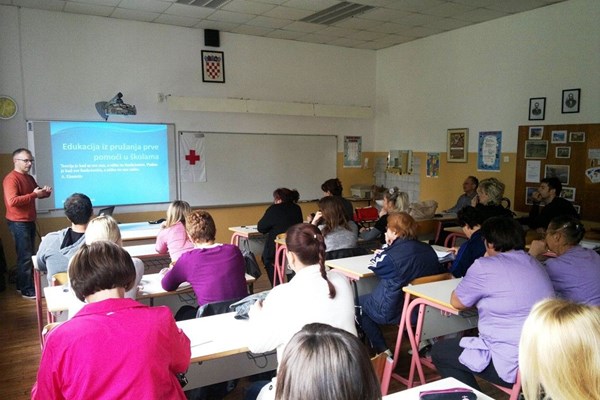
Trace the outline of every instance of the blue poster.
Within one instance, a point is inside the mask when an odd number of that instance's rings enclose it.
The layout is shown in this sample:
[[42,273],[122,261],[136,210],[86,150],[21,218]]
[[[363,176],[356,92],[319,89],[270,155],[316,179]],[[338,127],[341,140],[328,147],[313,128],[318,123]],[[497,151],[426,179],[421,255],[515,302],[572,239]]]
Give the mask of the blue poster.
[[490,131],[488,132],[479,132],[478,149],[478,165],[477,167],[478,171],[493,171],[500,172],[500,167],[501,148],[502,140],[502,131]]

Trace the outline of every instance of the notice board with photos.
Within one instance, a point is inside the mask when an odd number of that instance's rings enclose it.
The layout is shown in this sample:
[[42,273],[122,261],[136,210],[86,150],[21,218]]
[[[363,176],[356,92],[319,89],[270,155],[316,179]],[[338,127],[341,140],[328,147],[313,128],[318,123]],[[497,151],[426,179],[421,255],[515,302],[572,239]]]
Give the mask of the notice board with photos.
[[519,126],[515,189],[514,210],[528,212],[532,204],[530,194],[539,187],[539,182],[542,178],[552,176],[558,177],[563,185],[561,196],[572,202],[583,220],[600,222],[600,124],[567,124],[563,125],[535,125]]

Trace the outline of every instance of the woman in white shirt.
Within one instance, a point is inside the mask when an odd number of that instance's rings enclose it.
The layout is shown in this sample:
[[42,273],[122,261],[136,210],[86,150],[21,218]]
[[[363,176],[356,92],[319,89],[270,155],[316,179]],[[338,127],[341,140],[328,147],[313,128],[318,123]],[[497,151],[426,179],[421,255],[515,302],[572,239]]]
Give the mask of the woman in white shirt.
[[[327,271],[324,264],[325,258],[325,243],[322,233],[316,226],[304,223],[292,226],[287,232],[286,241],[288,263],[297,275],[288,283],[276,286],[262,303],[255,303],[249,313],[249,342],[248,347],[252,352],[260,353],[276,349],[279,362],[285,346],[295,333],[301,330],[304,325],[317,322],[331,325],[357,335],[354,319],[354,302],[352,290],[349,281],[342,275],[332,271]],[[275,392],[275,383],[264,385],[257,399],[273,399]]]

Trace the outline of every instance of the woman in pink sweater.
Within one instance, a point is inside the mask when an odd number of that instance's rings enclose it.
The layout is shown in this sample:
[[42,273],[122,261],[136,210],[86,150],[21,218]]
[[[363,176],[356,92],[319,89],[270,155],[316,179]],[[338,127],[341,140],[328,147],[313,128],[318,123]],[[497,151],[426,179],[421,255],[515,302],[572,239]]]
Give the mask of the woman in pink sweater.
[[172,262],[176,262],[179,257],[184,253],[194,248],[193,244],[190,240],[187,234],[185,224],[185,217],[192,211],[190,205],[185,201],[178,200],[170,204],[167,211],[167,219],[163,223],[162,228],[157,237],[155,248],[159,254],[164,254],[169,253]]

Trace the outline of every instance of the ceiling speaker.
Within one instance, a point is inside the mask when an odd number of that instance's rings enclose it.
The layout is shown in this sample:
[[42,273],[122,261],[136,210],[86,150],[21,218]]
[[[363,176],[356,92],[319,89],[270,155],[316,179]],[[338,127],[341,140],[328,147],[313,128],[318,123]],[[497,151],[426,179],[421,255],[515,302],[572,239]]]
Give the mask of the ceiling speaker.
[[204,29],[204,45],[210,47],[219,47],[220,45],[220,41],[219,30],[208,29]]

